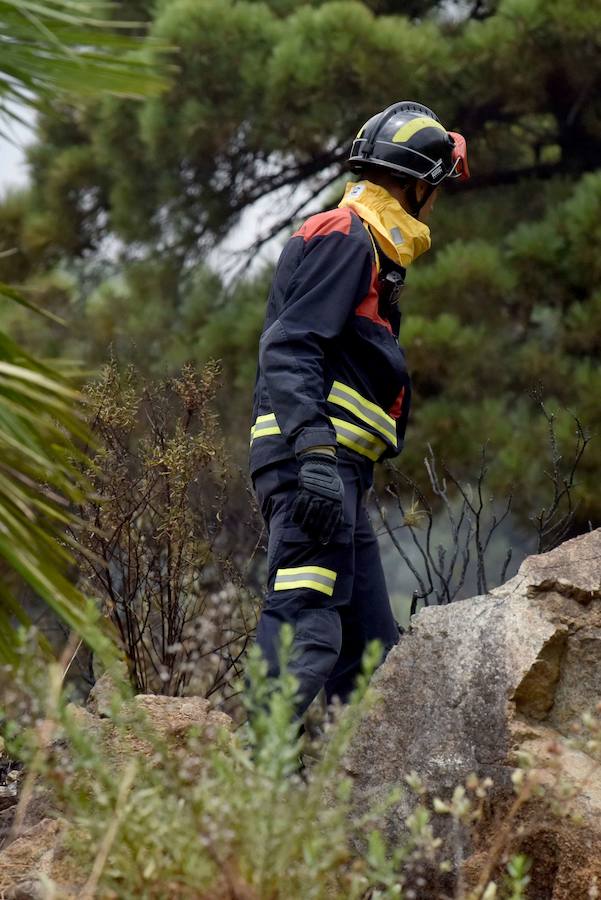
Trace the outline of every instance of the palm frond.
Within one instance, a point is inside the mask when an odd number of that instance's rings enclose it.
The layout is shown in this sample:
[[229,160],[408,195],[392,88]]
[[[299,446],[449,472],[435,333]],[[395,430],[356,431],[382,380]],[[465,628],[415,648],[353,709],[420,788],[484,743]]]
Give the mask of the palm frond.
[[12,287],[0,281],[0,298],[8,299],[42,315],[54,322],[61,325],[65,325],[65,321],[50,311],[37,306]]
[[86,424],[82,397],[48,364],[38,362],[6,335],[0,333],[0,557],[2,568],[9,576],[0,587],[0,663],[15,663],[16,645],[13,623],[27,624],[27,618],[16,598],[14,588],[25,583],[69,626],[76,631],[98,652],[106,657],[110,643],[91,615],[91,605],[65,574],[74,563],[64,529],[80,525],[72,508],[87,496],[88,487],[78,462],[84,454],[76,445],[93,443]]
[[[0,330],[0,571],[0,663],[14,664],[18,659],[15,624],[27,624],[27,618],[16,593],[23,584],[28,585],[59,617],[106,659],[111,658],[113,645],[98,624],[94,607],[65,575],[73,564],[73,539],[65,531],[83,526],[73,510],[88,494],[88,486],[82,474],[83,447],[93,445],[83,414],[83,400],[67,380],[66,367],[38,361]],[[159,48],[146,37],[134,34],[135,24],[111,21],[112,4],[88,0],[0,0],[0,121],[18,121],[23,107],[40,108],[59,94],[89,96],[108,93],[132,97],[152,96],[168,85],[164,74],[158,71],[151,54]],[[0,296],[27,307],[33,312],[42,313],[14,287],[0,283]]]
[[163,49],[147,36],[135,34],[142,29],[137,23],[110,20],[111,4],[80,0],[55,0],[37,3],[32,0],[0,0],[0,116],[10,121],[18,118],[18,108],[27,105],[38,107],[40,102],[54,100],[58,93],[86,96],[107,93],[127,97],[140,98],[159,93],[168,85],[165,65],[160,72],[157,64],[157,51]]

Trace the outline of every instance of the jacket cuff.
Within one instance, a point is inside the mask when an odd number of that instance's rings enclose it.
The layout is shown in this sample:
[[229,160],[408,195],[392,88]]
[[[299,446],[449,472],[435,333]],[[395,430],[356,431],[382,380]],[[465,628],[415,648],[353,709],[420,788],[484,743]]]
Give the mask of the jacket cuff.
[[307,448],[300,451],[299,455],[303,457],[312,454],[331,457],[336,457],[336,446],[332,445],[316,445],[316,446]]
[[337,443],[335,431],[331,428],[320,428],[304,429],[295,441],[294,449],[296,456],[303,451],[321,445],[335,446]]

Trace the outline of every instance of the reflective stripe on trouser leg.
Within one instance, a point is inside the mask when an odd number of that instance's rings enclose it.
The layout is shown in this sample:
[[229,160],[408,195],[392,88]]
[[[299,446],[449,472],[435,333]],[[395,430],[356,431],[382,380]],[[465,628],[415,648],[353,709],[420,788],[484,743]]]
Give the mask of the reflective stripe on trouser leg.
[[291,568],[281,568],[277,570],[273,590],[278,591],[289,590],[297,588],[308,588],[332,597],[337,575],[336,571],[317,566],[303,566]]

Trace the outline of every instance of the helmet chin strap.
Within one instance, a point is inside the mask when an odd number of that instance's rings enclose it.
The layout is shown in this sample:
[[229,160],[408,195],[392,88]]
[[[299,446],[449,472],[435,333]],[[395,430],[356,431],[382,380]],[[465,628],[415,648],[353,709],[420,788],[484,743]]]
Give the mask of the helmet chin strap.
[[423,182],[425,186],[425,189],[421,199],[418,199],[417,194],[417,180],[412,180],[406,190],[406,196],[410,207],[409,211],[412,216],[417,219],[422,209],[435,190],[436,186],[427,184],[427,182]]

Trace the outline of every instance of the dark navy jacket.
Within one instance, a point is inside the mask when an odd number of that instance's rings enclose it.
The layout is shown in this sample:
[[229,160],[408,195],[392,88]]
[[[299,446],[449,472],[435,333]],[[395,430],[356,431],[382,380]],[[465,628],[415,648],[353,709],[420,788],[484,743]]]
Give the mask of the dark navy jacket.
[[[397,305],[388,302],[382,277],[386,266],[364,221],[348,206],[312,216],[287,242],[278,263],[270,293],[260,348],[251,433],[250,474],[311,447],[337,444],[372,461],[397,454],[402,446],[409,409],[411,387],[403,352],[398,343],[400,316]],[[388,261],[388,269],[396,268]]]

